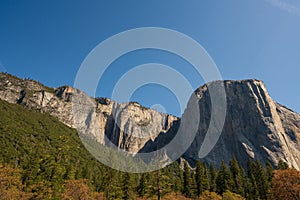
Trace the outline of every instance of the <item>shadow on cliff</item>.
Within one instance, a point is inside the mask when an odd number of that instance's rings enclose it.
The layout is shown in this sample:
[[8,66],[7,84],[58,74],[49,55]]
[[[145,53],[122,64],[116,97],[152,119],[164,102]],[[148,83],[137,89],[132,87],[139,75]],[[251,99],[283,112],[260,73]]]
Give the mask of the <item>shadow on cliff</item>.
[[158,136],[157,136],[153,142],[151,139],[147,141],[143,148],[142,147],[138,153],[147,153],[155,151],[160,149],[167,145],[176,135],[180,125],[180,119],[174,121],[173,122],[170,128],[167,132],[160,132]]

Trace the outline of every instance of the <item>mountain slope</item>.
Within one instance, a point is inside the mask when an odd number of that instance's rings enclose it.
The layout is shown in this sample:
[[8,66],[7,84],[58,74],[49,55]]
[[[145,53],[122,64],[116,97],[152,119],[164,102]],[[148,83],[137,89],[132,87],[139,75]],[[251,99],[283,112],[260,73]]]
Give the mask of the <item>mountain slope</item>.
[[94,185],[100,187],[103,181],[101,172],[106,168],[90,155],[83,145],[75,130],[68,127],[47,113],[43,114],[34,110],[29,110],[20,105],[16,105],[0,100],[0,145],[1,149],[0,154],[0,163],[7,163],[18,168],[23,169],[22,180],[26,185],[31,185],[43,180],[49,181],[53,188],[59,192],[61,189],[65,179],[82,178],[89,178],[96,181]]

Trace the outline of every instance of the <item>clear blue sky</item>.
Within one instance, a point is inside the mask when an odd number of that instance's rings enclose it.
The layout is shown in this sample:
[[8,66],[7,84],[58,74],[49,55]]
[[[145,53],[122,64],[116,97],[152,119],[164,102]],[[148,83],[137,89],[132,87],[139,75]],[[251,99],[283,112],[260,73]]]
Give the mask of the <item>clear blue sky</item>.
[[[217,65],[224,79],[237,79],[256,78],[264,81],[272,97],[278,102],[300,112],[299,74],[300,70],[300,1],[294,0],[248,0],[206,1],[192,0],[188,1],[168,0],[118,0],[102,1],[98,0],[82,1],[68,0],[60,1],[56,0],[32,1],[1,0],[0,5],[0,70],[22,77],[29,77],[37,80],[49,86],[55,87],[66,84],[73,85],[77,70],[88,53],[100,42],[117,33],[133,28],[149,26],[155,26],[173,29],[181,32],[195,39],[207,50]],[[193,71],[188,69],[188,64],[183,60],[171,54],[152,50],[130,53],[115,61],[107,72],[107,78],[100,81],[97,96],[110,96],[112,88],[120,76],[134,66],[149,62],[156,62],[171,65],[190,79],[195,89],[203,83],[201,78],[193,76]],[[146,106],[161,104],[165,106],[167,112],[180,115],[179,108],[174,95],[165,88],[149,85],[141,88],[133,95],[132,99]]]

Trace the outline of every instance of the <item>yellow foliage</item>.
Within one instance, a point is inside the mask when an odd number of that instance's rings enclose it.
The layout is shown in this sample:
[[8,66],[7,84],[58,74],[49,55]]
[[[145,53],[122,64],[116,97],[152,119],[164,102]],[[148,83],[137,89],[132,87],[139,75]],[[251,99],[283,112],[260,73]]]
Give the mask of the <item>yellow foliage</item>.
[[215,193],[216,192],[204,191],[201,195],[199,199],[200,200],[221,200],[222,198],[222,197]]

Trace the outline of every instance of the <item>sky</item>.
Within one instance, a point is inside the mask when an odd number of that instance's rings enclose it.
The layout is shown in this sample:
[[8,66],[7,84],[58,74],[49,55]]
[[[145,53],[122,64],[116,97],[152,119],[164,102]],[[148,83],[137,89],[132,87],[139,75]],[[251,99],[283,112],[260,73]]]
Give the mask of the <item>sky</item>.
[[[57,87],[63,85],[73,85],[77,73],[81,65],[90,52],[99,44],[111,36],[130,29],[145,27],[159,27],[171,29],[182,33],[192,38],[203,46],[218,67],[223,79],[237,80],[254,78],[264,81],[272,98],[276,101],[300,113],[299,77],[300,69],[300,0],[234,0],[220,1],[214,0],[206,1],[192,0],[188,1],[170,0],[118,0],[103,1],[97,0],[82,1],[70,0],[61,1],[57,0],[32,1],[9,0],[0,2],[0,71],[4,71],[23,78],[32,78],[52,87]],[[159,63],[170,66],[188,78],[194,90],[204,83],[203,78],[196,73],[190,64],[183,59],[171,53],[153,49],[146,49],[138,51],[131,52],[116,59],[107,69],[99,82],[95,96],[111,97],[113,88],[119,79],[131,69],[139,65],[147,63]],[[153,107],[161,111],[180,116],[182,111],[176,98],[177,94],[172,93],[168,87],[163,87],[156,84],[149,84],[140,87],[134,92],[130,100],[138,102],[147,107]]]

